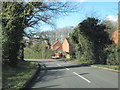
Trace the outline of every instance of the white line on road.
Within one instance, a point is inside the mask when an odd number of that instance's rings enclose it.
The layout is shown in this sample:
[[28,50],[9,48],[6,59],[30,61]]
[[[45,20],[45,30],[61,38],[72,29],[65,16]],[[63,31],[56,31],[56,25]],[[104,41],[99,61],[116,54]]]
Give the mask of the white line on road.
[[68,70],[71,70],[67,68],[65,68]]
[[73,72],[74,74],[80,77],[89,83],[90,83],[92,82],[82,76],[78,74],[75,72]]
[[60,66],[62,65],[58,64],[56,65]]

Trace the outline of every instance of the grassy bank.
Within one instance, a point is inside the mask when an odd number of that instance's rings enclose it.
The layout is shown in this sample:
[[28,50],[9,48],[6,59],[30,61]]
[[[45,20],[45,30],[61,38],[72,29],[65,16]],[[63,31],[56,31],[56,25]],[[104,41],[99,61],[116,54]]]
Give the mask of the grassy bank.
[[68,58],[62,58],[50,59],[36,59],[32,58],[34,59],[24,59],[27,60],[34,60],[32,61],[37,60],[71,60]]
[[26,82],[26,81],[30,79],[36,70],[38,66],[38,64],[33,62],[20,62],[18,66],[19,67],[14,68],[7,66],[3,66],[3,68],[1,69],[3,69],[2,73],[3,77],[2,84],[2,88],[5,90],[9,90],[9,88],[13,88],[17,89],[18,87],[18,89],[22,87]]
[[120,66],[116,65],[105,65],[97,64],[93,64],[96,66],[108,68],[116,70],[120,70]]
[[[120,66],[116,65],[105,65],[97,64],[93,64],[94,66],[103,67],[116,70],[120,70]],[[83,61],[82,62],[78,60],[69,60],[71,61],[67,61],[69,62],[77,64],[89,64],[91,62]]]
[[69,60],[71,61],[67,61],[69,62],[77,64],[89,64],[91,62],[85,61],[73,60]]

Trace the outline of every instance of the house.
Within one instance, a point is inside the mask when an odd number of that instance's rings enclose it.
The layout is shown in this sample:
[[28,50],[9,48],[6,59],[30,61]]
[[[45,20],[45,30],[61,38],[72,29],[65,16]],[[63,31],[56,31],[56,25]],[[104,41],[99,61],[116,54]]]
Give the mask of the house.
[[62,44],[62,48],[63,52],[67,55],[65,55],[66,58],[70,58],[70,56],[74,54],[73,52],[72,45],[70,43],[68,38],[65,38]]
[[59,43],[61,42],[57,41],[51,46],[51,50],[54,51],[55,56],[58,57],[63,57],[70,58],[70,56],[74,54],[72,48],[72,46],[69,41],[68,38],[65,38],[63,42],[64,43]]
[[119,42],[119,36],[120,38],[119,34],[120,36],[120,10],[118,13],[118,28],[117,26],[118,29],[114,31],[113,36],[112,34],[112,39],[117,46]]
[[54,51],[55,56],[58,57],[62,57],[62,43],[61,43],[58,41],[57,41],[52,45],[51,46],[51,50]]
[[112,39],[117,46],[118,44],[118,39],[120,38],[118,38],[120,34],[120,30],[116,30],[116,32],[115,30],[112,36]]

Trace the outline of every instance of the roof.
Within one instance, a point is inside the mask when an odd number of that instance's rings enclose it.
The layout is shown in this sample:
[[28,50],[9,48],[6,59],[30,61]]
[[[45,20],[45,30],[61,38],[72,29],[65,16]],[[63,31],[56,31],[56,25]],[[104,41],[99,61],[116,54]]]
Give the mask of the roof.
[[68,42],[70,45],[69,39],[70,38],[65,38]]
[[[64,40],[66,39],[69,44],[70,46],[71,44],[69,40],[69,38],[65,38]],[[65,41],[63,41],[63,42],[64,42]]]
[[61,47],[59,46],[57,46],[52,50],[55,51]]
[[57,41],[50,46],[53,46],[60,41]]

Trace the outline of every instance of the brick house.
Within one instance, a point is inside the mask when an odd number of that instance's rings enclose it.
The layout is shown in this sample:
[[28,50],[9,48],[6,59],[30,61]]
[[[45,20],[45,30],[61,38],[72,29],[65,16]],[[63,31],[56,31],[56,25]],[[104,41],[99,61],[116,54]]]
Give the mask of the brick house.
[[51,46],[51,50],[54,51],[54,55],[57,57],[62,57],[62,43],[61,43],[58,41],[57,41],[52,45]]
[[65,38],[63,42],[64,43],[59,43],[61,42],[57,41],[51,46],[51,50],[54,51],[54,55],[57,57],[63,57],[70,58],[71,55],[73,55],[72,45],[70,43],[68,39],[69,38]]
[[118,39],[120,38],[118,38],[120,34],[120,30],[116,30],[116,32],[115,30],[112,36],[112,39],[117,46],[118,44]]
[[68,38],[65,38],[62,44],[62,49],[64,53],[65,51],[66,55],[65,56],[66,58],[70,58],[70,56],[74,54],[73,52],[72,45],[70,43]]
[[116,29],[112,35],[112,39],[117,46],[119,42],[119,36],[120,38],[119,34],[120,36],[120,10],[118,13],[118,24],[117,31]]

